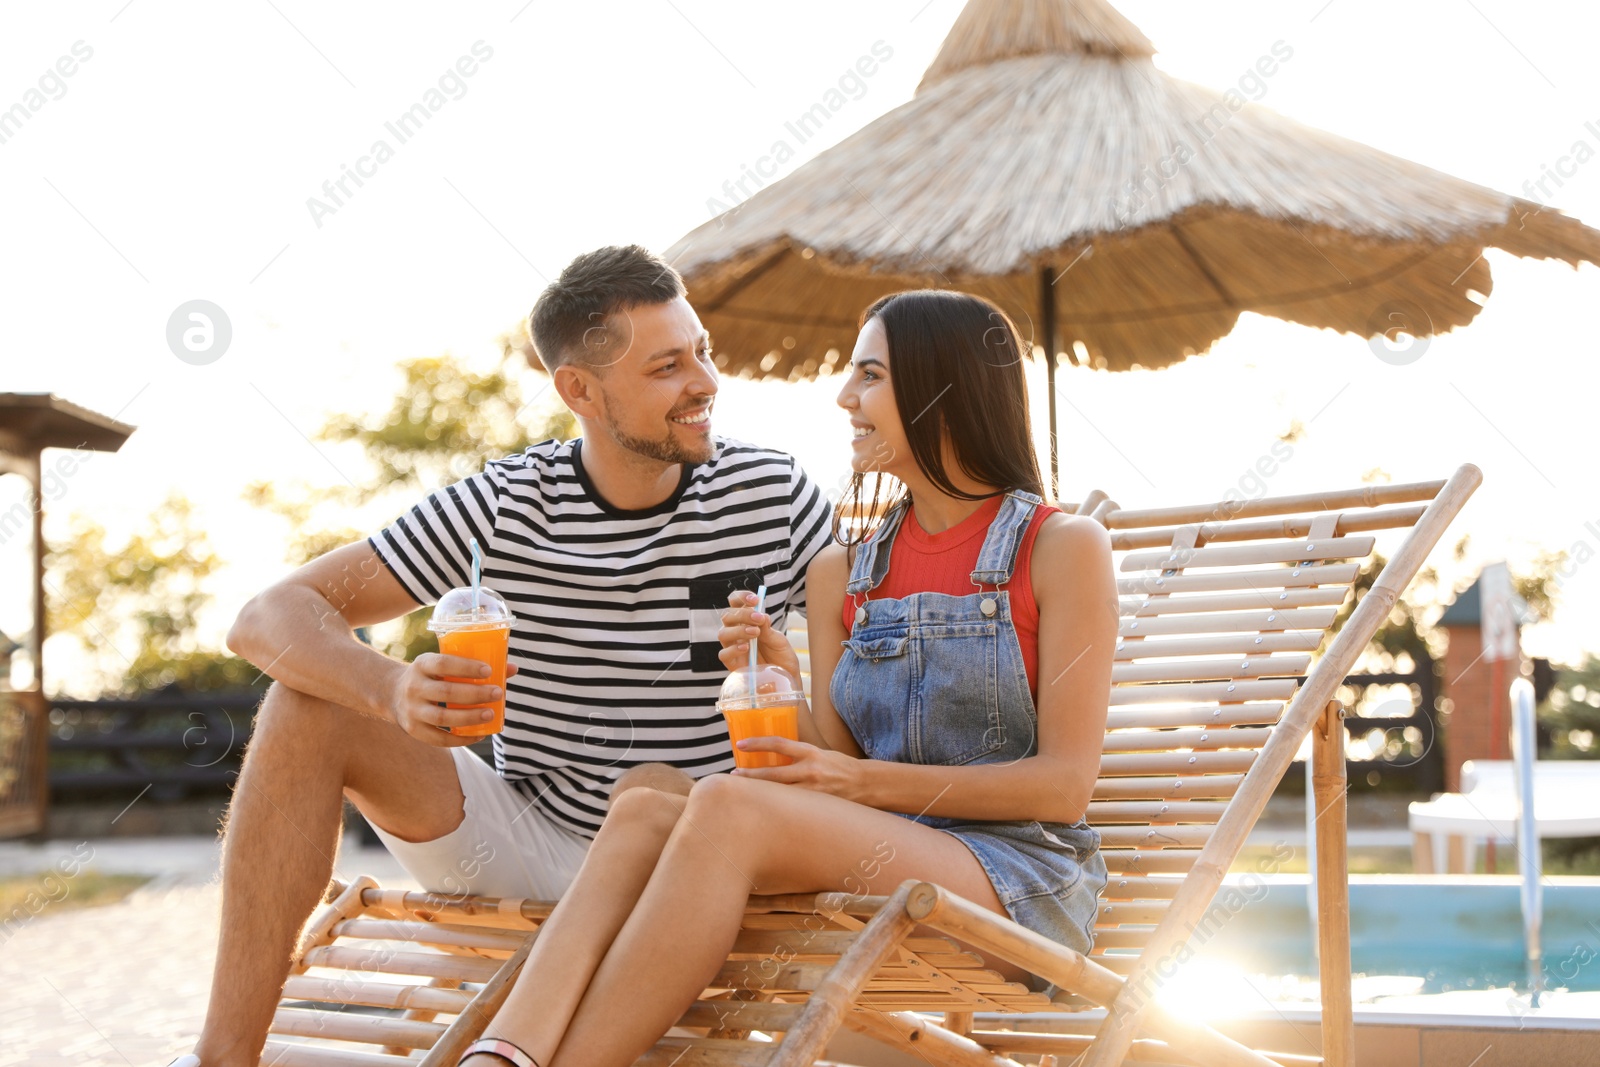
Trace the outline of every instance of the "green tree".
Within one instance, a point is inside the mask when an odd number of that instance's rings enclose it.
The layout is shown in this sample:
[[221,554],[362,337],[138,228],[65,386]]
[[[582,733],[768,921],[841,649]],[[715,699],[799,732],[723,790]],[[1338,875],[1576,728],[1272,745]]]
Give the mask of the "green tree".
[[[201,648],[196,638],[198,616],[213,600],[204,585],[221,563],[202,530],[197,529],[190,501],[174,493],[152,512],[145,524],[121,543],[110,546],[105,528],[80,513],[71,517],[68,537],[55,540],[47,558],[47,634],[74,638],[93,663],[92,676],[71,688],[128,695],[173,684],[190,691],[248,687],[260,676],[248,662],[222,652]],[[62,672],[52,671],[48,676],[60,680]]]
[[1538,710],[1539,723],[1551,740],[1551,751],[1540,756],[1561,759],[1600,759],[1600,656],[1590,651],[1578,665],[1556,667],[1554,683],[1545,701]]

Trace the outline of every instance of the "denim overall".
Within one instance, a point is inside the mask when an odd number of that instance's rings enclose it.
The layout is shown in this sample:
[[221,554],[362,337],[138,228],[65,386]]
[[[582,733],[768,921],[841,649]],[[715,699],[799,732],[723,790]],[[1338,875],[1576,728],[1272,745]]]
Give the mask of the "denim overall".
[[[963,597],[925,591],[902,599],[868,599],[887,574],[892,544],[907,511],[903,504],[887,515],[873,538],[859,547],[846,589],[858,611],[830,687],[831,701],[869,759],[947,766],[1014,762],[1037,753],[1037,715],[1012,617],[1008,590],[1019,546],[1040,499],[1029,492],[1009,492],[987,532],[971,579],[976,591]],[[1098,832],[1081,819],[1077,824],[1031,821],[978,821],[922,815],[906,817],[959,838],[977,857],[1011,919],[1045,937],[1084,953],[1091,948],[1099,895],[1108,880]]]

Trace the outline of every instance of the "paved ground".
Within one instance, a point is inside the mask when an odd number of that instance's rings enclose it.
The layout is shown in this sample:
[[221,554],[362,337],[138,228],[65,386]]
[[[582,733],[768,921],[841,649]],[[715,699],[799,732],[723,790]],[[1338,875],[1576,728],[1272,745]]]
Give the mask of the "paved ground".
[[[217,844],[212,838],[160,838],[93,841],[93,866],[103,873],[147,873],[157,878],[117,905],[51,912],[49,904],[0,941],[0,1067],[23,1064],[41,1067],[158,1067],[191,1047],[202,1021],[215,949],[220,896],[216,882]],[[0,844],[0,877],[20,877],[50,870],[82,842],[53,842],[43,847]],[[353,837],[346,840],[337,868],[342,878],[365,872],[387,885],[414,887],[384,849],[360,849]]]

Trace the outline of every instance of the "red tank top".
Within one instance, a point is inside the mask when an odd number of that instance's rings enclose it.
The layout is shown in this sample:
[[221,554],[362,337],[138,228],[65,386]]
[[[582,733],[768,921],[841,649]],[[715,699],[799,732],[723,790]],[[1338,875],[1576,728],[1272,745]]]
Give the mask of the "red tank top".
[[[960,596],[973,595],[977,590],[971,580],[985,536],[1005,497],[997,496],[985,501],[974,513],[952,528],[937,534],[927,534],[916,521],[914,506],[903,519],[891,547],[889,569],[882,583],[866,596],[870,599],[899,599],[924,591]],[[1004,587],[1008,593],[1013,621],[1031,690],[1037,695],[1039,613],[1031,583],[1031,555],[1039,529],[1048,515],[1060,509],[1047,505],[1037,507],[1020,543],[1011,581]],[[857,606],[856,600],[846,593],[842,610],[842,621],[847,633],[852,627]]]

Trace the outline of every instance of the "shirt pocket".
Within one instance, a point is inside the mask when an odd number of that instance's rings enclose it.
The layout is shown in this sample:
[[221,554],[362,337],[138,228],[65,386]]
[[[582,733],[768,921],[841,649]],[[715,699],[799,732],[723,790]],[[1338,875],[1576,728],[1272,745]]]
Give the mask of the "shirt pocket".
[[[728,610],[728,598],[733,591],[743,589],[754,591],[766,581],[761,572],[752,569],[741,572],[722,574],[691,579],[687,582],[684,595],[688,610],[689,665],[692,672],[717,672],[725,670],[719,658],[721,647],[718,637],[723,612]],[[768,613],[773,615],[775,625],[781,625],[784,613],[780,604],[774,603],[768,606]]]

